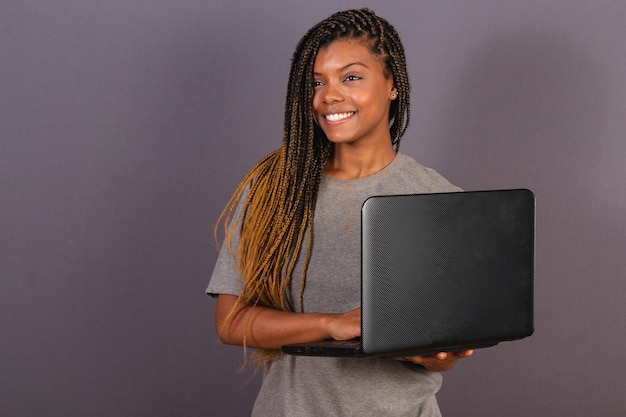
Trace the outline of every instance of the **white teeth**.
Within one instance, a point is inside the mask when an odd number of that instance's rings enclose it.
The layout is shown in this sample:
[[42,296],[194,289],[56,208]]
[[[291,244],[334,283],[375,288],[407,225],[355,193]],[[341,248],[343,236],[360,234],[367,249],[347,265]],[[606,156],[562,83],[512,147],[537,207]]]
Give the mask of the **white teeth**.
[[350,117],[355,113],[353,112],[347,112],[343,113],[339,113],[331,114],[325,116],[327,120],[334,122],[345,119]]

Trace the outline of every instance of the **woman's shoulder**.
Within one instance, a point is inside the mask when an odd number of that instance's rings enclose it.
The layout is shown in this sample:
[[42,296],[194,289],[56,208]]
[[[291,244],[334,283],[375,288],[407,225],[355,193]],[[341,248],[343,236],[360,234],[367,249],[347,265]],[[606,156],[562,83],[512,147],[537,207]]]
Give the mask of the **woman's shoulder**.
[[395,176],[399,181],[408,183],[410,186],[414,186],[417,190],[411,192],[437,192],[462,191],[459,187],[455,186],[436,170],[432,168],[422,165],[409,155],[402,153],[398,153],[394,171]]

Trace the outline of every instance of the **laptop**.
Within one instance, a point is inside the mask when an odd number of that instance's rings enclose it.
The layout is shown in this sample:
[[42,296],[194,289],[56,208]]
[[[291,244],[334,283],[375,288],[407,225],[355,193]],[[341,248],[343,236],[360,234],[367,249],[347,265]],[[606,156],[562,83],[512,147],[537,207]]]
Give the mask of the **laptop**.
[[382,196],[371,197],[364,202],[361,211],[361,338],[348,341],[325,341],[282,346],[284,353],[296,355],[372,357],[404,357],[481,348],[530,336],[534,330],[535,202],[534,194],[528,189],[497,190]]

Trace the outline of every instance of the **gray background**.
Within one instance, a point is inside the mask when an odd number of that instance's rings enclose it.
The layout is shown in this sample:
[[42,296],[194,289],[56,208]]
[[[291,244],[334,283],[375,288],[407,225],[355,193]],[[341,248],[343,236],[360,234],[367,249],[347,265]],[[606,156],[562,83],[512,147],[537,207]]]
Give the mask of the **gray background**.
[[536,333],[531,338],[480,351],[446,375],[440,405],[447,416],[626,416],[624,349],[626,215],[626,52],[626,2],[619,0],[529,0],[313,1],[151,0],[3,0],[0,9],[0,416],[246,416],[260,379],[236,373],[241,360],[241,349],[218,345],[213,328],[214,301],[203,294],[217,254],[211,233],[218,214],[237,183],[254,162],[281,143],[284,95],[291,52],[307,28],[337,10],[367,4],[396,25],[405,43],[413,89],[412,124],[401,149],[466,189],[529,187],[537,193],[537,244]]

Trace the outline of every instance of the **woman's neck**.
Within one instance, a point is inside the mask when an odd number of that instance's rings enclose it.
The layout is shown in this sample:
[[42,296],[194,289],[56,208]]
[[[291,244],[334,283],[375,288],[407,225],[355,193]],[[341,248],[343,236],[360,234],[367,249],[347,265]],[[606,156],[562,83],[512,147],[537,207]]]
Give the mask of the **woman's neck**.
[[358,148],[336,144],[332,153],[325,165],[324,170],[324,174],[330,177],[340,179],[354,179],[369,176],[381,170],[391,163],[395,157],[397,153],[390,142],[388,146],[374,148],[370,147],[364,148]]

